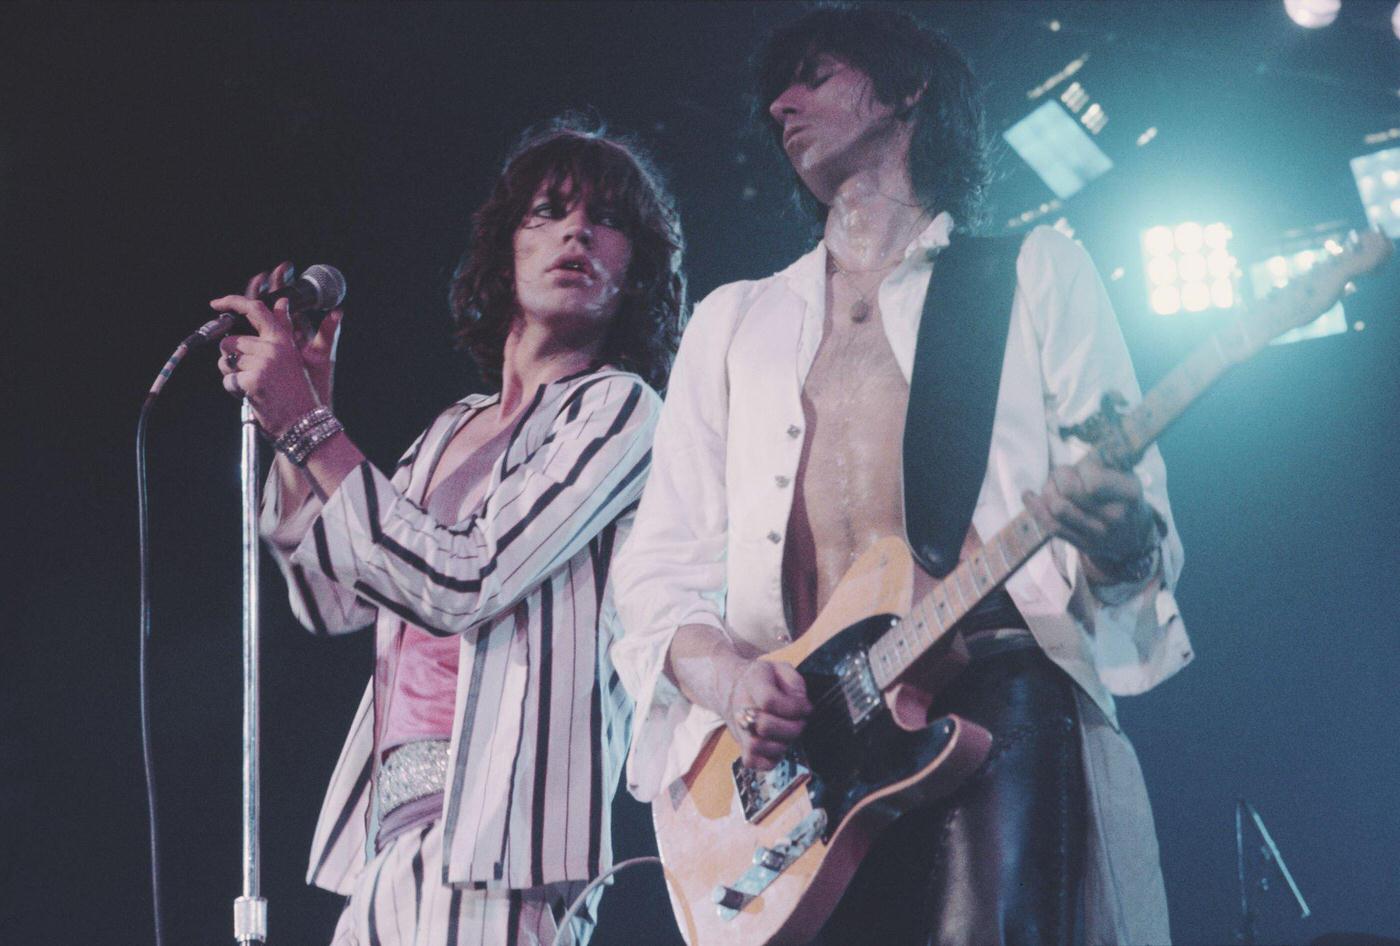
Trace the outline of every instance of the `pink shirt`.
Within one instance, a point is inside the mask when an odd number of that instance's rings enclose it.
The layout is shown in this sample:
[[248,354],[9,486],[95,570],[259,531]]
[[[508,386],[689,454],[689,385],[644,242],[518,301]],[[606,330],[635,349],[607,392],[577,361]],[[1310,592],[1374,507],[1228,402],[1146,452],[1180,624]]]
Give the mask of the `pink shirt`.
[[[403,620],[395,624],[381,623],[376,644],[375,697],[379,723],[377,743],[382,758],[389,750],[409,742],[428,739],[450,739],[452,731],[460,640],[456,637],[435,636]],[[460,522],[481,505],[492,468],[510,437],[509,425],[444,477],[427,498],[425,509],[440,523]]]

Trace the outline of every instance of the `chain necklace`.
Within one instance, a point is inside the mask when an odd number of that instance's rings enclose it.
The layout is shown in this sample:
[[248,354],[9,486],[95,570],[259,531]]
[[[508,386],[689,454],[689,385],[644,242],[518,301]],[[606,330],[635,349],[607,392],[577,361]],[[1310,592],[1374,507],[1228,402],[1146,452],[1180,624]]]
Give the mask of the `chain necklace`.
[[[896,267],[901,259],[876,268],[864,270],[849,270],[841,266],[833,254],[828,251],[827,258],[833,269],[833,276],[842,276],[858,297],[852,308],[851,321],[855,323],[865,323],[871,318],[873,311],[871,300],[884,280],[889,271]],[[873,282],[869,288],[863,291],[855,278],[857,276],[866,276],[875,273],[885,274]]]

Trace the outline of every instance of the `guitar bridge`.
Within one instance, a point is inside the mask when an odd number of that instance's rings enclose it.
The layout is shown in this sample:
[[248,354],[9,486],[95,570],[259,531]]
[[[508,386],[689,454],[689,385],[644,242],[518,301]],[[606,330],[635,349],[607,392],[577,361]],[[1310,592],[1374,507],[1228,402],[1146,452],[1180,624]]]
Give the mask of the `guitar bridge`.
[[824,834],[828,822],[824,809],[814,809],[783,839],[769,848],[759,846],[754,852],[752,865],[732,883],[717,885],[711,895],[721,920],[730,920],[766,889],[790,866],[794,863]]
[[811,773],[801,749],[795,745],[772,769],[765,772],[743,766],[741,758],[732,762],[732,775],[746,821],[753,824],[760,820],[790,793],[810,779]]

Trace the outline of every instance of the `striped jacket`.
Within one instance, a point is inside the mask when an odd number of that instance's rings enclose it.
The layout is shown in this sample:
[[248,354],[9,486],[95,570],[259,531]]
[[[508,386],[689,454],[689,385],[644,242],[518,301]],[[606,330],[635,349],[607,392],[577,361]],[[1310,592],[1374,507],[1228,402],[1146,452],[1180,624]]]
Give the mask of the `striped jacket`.
[[[288,581],[293,612],[314,633],[342,633],[377,622],[407,621],[431,633],[460,636],[460,659],[444,809],[444,883],[520,888],[593,878],[610,865],[610,802],[625,757],[632,709],[610,661],[609,646],[619,631],[607,579],[611,553],[627,533],[649,464],[651,439],[661,399],[637,376],[606,367],[540,386],[492,472],[482,505],[464,521],[448,524],[433,521],[421,505],[433,467],[453,435],[477,412],[497,402],[498,396],[469,396],[443,412],[407,451],[390,480],[365,462],[322,504],[314,499],[296,511],[278,509],[277,488],[268,487],[261,528]],[[346,894],[373,845],[373,685],[360,705],[331,782],[315,832],[307,882]]]

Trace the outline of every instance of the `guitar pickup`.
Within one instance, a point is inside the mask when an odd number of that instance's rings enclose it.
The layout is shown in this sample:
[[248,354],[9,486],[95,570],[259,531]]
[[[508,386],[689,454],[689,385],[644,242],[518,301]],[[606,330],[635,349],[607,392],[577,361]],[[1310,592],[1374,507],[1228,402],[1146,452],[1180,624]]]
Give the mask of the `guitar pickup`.
[[732,776],[745,819],[751,824],[759,821],[791,792],[811,778],[811,772],[799,747],[794,746],[772,770],[761,772],[744,766],[741,759],[735,759],[732,765]]

